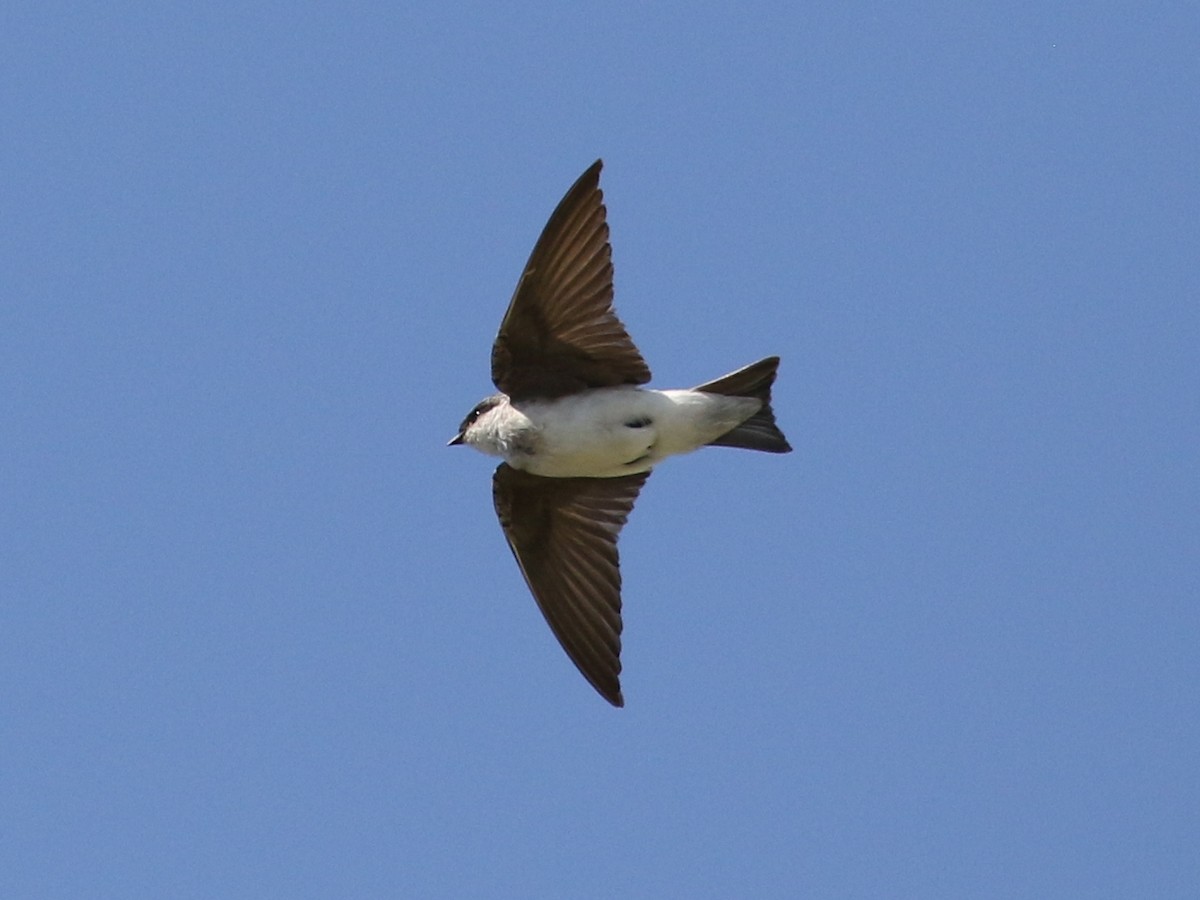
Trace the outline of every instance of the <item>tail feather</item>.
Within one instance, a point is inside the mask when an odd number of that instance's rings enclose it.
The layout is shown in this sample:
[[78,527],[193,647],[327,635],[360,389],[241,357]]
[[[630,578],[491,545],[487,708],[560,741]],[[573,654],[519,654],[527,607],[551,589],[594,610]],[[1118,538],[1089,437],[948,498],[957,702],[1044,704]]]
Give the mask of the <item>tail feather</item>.
[[714,380],[698,386],[692,390],[727,396],[748,397],[760,400],[762,405],[758,412],[734,428],[709,443],[714,446],[724,446],[778,453],[790,452],[792,448],[776,424],[771,404],[771,390],[780,361],[779,357],[768,357]]

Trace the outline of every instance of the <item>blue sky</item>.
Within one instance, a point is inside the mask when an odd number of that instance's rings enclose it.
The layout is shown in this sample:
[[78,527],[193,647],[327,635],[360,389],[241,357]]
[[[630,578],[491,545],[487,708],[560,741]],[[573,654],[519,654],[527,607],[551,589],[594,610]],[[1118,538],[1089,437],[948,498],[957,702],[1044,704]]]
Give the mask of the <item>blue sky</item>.
[[[1200,13],[1190,4],[664,4],[648,9],[532,4],[432,4],[10,4],[0,37],[0,892],[9,897],[1192,897],[1200,877],[1200,475],[1200,176]],[[602,156],[620,313],[663,387],[690,386],[771,353],[784,358],[774,405],[796,452],[784,457],[716,449],[672,461],[652,475],[621,541],[625,584],[624,711],[598,699],[556,646],[513,565],[490,505],[490,461],[444,444],[488,383],[489,346],[531,245],[563,191]]]

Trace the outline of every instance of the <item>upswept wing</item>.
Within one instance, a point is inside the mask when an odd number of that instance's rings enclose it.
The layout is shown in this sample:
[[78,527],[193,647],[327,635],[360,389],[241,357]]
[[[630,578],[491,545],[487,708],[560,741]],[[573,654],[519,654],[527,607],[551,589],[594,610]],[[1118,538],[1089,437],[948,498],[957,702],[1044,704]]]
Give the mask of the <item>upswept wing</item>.
[[492,350],[492,379],[499,390],[517,400],[534,397],[551,399],[591,388],[647,383],[652,374],[613,309],[613,271],[605,206],[598,182],[603,161],[597,160],[572,186],[549,219],[525,267],[500,328]]

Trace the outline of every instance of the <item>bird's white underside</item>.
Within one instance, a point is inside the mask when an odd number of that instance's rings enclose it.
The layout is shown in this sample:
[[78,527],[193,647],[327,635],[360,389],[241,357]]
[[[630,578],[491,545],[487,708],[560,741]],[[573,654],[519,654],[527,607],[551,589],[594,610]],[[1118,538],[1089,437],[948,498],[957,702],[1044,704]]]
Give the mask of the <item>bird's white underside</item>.
[[551,401],[502,402],[483,414],[466,430],[464,442],[487,454],[501,457],[515,468],[545,477],[613,477],[647,471],[667,456],[691,452],[729,431],[758,411],[761,405],[758,399],[718,395],[689,390],[650,390],[631,387],[593,389]]

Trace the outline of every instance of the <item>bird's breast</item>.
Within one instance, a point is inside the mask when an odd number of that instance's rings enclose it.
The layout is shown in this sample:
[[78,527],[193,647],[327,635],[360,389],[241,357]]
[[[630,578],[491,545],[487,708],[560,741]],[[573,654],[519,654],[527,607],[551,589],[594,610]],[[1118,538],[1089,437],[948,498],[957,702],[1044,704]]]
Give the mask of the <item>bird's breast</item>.
[[535,401],[520,404],[519,410],[530,422],[534,433],[529,452],[509,459],[509,463],[533,474],[551,477],[614,477],[648,470],[655,460],[653,450],[660,434],[656,424],[666,404],[658,393],[634,388],[607,388],[585,392],[551,401]]

